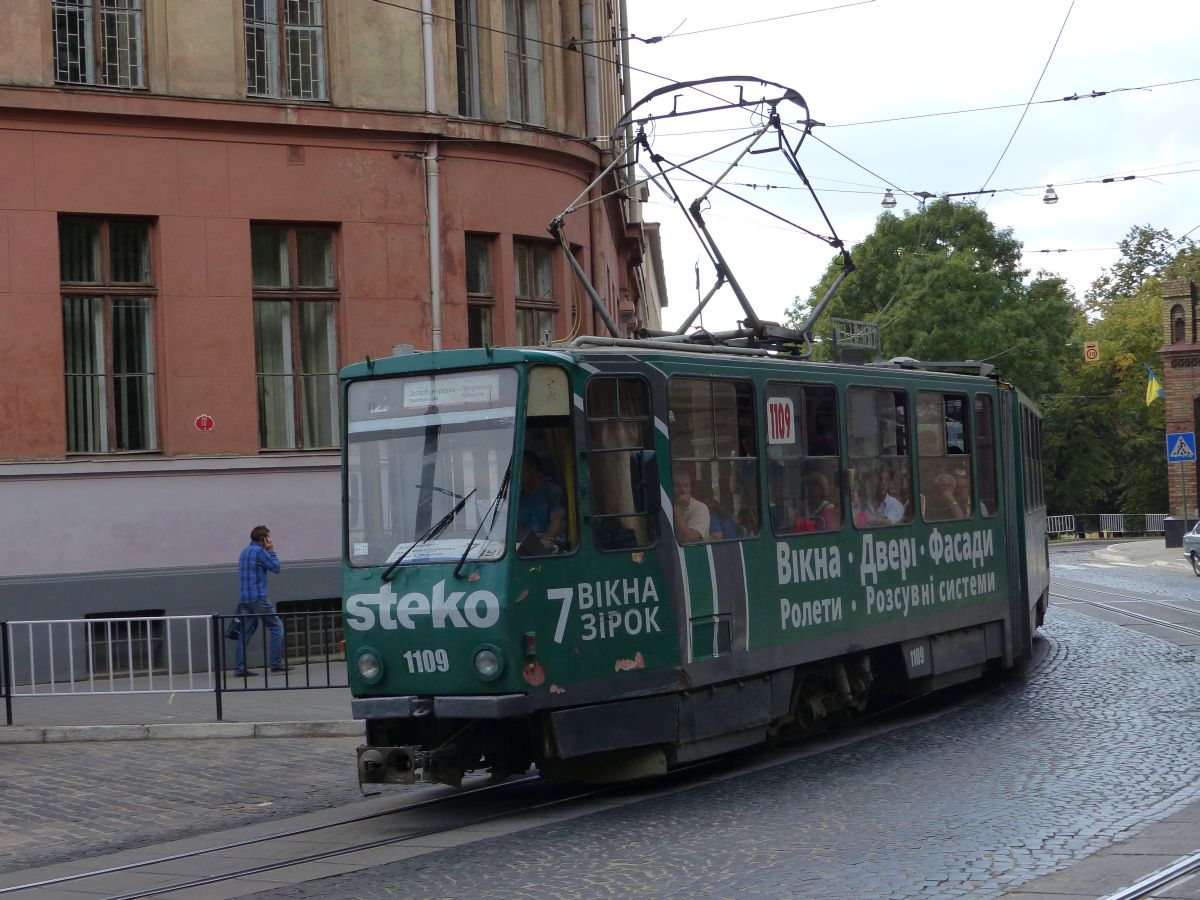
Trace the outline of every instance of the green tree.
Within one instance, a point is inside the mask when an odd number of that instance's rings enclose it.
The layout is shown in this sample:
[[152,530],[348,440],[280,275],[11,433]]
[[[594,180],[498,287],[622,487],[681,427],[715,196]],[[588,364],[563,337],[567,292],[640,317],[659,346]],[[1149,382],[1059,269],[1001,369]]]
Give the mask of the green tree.
[[[992,361],[1007,379],[1035,397],[1054,388],[1068,352],[1067,342],[1082,319],[1062,278],[1043,275],[1026,284],[1027,271],[1020,267],[1021,246],[1009,229],[997,229],[977,206],[941,199],[921,210],[898,216],[890,212],[880,215],[875,230],[851,251],[857,270],[845,281],[815,329],[823,353],[827,353],[832,315],[880,323],[883,357],[908,356],[928,361],[966,360]],[[798,299],[786,316],[793,328],[799,326],[839,272],[841,259],[835,259],[806,301]]]
[[1087,364],[1077,353],[1063,370],[1060,390],[1045,400],[1047,500],[1052,512],[1086,513],[1108,511],[1131,513],[1163,512],[1167,510],[1167,473],[1164,439],[1164,403],[1146,403],[1147,365],[1163,376],[1158,350],[1163,343],[1161,282],[1163,277],[1200,279],[1200,254],[1189,240],[1174,240],[1169,231],[1142,226],[1133,228],[1118,244],[1122,256],[1091,285],[1084,304],[1093,317],[1077,329],[1077,342],[1096,340],[1101,348],[1099,361]]

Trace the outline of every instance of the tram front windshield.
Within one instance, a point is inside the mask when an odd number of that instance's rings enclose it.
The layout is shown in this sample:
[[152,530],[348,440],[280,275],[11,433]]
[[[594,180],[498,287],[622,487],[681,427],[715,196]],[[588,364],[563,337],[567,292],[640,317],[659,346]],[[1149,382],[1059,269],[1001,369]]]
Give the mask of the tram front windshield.
[[347,394],[346,556],[354,566],[404,565],[445,561],[497,559],[504,554],[508,507],[512,492],[512,470],[518,378],[515,369],[500,369],[477,372],[413,376],[353,382]]

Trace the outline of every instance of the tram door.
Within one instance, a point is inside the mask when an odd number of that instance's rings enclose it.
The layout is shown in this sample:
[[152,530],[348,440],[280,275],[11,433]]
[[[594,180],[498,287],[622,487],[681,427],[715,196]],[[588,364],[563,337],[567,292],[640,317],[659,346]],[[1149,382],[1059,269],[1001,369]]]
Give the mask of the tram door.
[[745,542],[758,536],[760,528],[757,478],[758,456],[753,387],[747,380],[673,376],[669,384],[670,490],[672,527],[677,548],[680,583],[685,621],[685,659],[693,661],[722,656],[747,648],[747,587]]

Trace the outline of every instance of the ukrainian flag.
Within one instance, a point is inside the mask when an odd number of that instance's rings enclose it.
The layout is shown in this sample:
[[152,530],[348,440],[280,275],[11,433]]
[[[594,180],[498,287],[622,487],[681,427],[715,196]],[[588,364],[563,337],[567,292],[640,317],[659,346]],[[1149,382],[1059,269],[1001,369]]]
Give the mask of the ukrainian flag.
[[1146,404],[1149,405],[1159,398],[1165,396],[1165,391],[1152,368],[1147,364],[1144,363],[1148,373],[1148,382],[1146,392]]

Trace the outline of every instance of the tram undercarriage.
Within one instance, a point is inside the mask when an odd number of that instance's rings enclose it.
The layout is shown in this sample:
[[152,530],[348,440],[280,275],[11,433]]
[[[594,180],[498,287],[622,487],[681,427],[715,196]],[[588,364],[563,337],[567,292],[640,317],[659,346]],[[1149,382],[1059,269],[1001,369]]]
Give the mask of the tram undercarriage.
[[1002,658],[1000,621],[682,692],[619,700],[574,708],[533,711],[507,718],[441,718],[434,714],[433,698],[404,698],[409,716],[367,720],[367,743],[357,748],[360,784],[413,784],[419,781],[459,786],[467,771],[487,771],[498,781],[536,765],[542,775],[596,782],[620,781],[662,773],[673,767],[755,745],[817,733],[866,712],[873,702],[919,695],[979,677],[988,666]]

